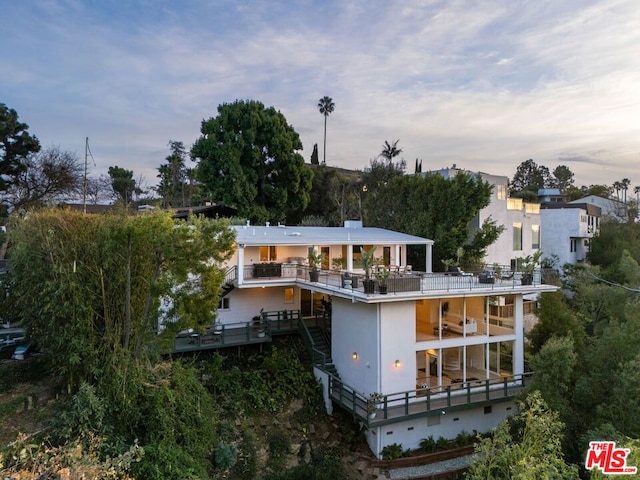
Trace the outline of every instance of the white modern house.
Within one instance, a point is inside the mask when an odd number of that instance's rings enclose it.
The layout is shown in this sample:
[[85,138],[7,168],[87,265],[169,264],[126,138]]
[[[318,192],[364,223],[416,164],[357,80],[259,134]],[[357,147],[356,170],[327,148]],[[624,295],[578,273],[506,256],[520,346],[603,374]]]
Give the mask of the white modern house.
[[590,240],[598,231],[600,224],[600,208],[592,204],[566,203],[552,203],[541,206],[542,230],[542,250],[546,259],[556,258],[559,267],[567,264],[576,264],[584,261],[589,250]]
[[[500,275],[431,273],[431,240],[377,228],[366,228],[359,222],[347,222],[344,227],[236,226],[236,251],[228,266],[226,289],[217,318],[215,341],[237,331],[251,340],[265,333],[261,330],[252,331],[249,326],[257,315],[262,327],[275,332],[282,323],[294,319],[312,354],[315,374],[323,384],[327,409],[344,408],[365,424],[367,441],[378,457],[385,446],[396,443],[406,448],[417,448],[421,440],[430,436],[452,438],[461,432],[487,431],[515,412],[514,396],[520,392],[525,382],[523,317],[534,307],[523,296],[556,290],[542,282],[541,272],[535,272],[532,283],[524,281],[522,273],[505,270]],[[371,291],[365,283],[361,254],[373,248],[385,268]],[[406,245],[423,245],[426,252],[425,265],[406,265]],[[313,272],[307,261],[310,252],[324,253],[320,272]],[[325,323],[317,324],[319,310]]]
[[508,177],[478,172],[472,172],[460,169],[454,167],[430,171],[441,175],[446,179],[454,177],[461,172],[480,177],[494,187],[489,205],[481,210],[471,224],[471,234],[481,227],[486,219],[492,219],[505,228],[498,240],[488,247],[485,262],[489,264],[496,263],[502,265],[510,265],[513,269],[517,257],[525,257],[534,253],[540,249],[541,237],[541,228],[540,205],[536,203],[529,203],[517,198],[508,197]]
[[606,198],[595,195],[591,195],[569,202],[572,204],[588,204],[596,206],[600,208],[601,214],[600,216],[603,221],[609,221],[623,223],[628,222],[628,208],[625,203],[611,198]]

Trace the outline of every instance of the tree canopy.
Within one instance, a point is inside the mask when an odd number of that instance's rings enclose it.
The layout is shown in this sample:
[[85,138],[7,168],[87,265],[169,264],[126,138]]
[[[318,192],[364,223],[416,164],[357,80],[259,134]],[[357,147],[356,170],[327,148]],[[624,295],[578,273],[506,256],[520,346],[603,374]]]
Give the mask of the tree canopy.
[[170,207],[186,206],[187,202],[190,206],[190,204],[187,200],[189,193],[187,182],[187,168],[185,164],[185,159],[187,155],[183,142],[177,141],[169,141],[170,155],[166,157],[167,163],[161,165],[158,169],[159,174],[157,176],[160,180],[156,190],[158,194],[162,197],[165,208]]
[[271,107],[266,108],[259,101],[237,101],[231,104],[223,104],[218,107],[218,116],[202,122],[201,136],[195,143],[191,151],[192,158],[199,160],[197,175],[210,198],[238,208],[239,216],[248,218],[255,222],[278,221],[293,223],[298,220],[308,203],[312,172],[298,152],[302,147],[298,134],[287,122],[283,114]]
[[495,230],[501,227],[490,222],[482,227],[470,238],[470,221],[489,203],[492,186],[477,177],[462,172],[448,180],[438,174],[415,175],[409,176],[401,174],[402,169],[395,167],[394,171],[375,166],[363,176],[363,189],[364,218],[367,225],[384,228],[428,238],[434,240],[433,257],[434,268],[441,266],[441,260],[456,258],[458,249],[464,247],[464,260],[469,261],[481,260],[488,245],[497,238]]
[[113,166],[108,168],[108,174],[111,180],[111,184],[113,191],[125,204],[129,204],[132,200],[133,195],[136,191],[136,180],[133,178],[134,172],[117,166]]
[[529,195],[537,198],[537,193],[539,189],[550,188],[558,188],[562,193],[574,184],[574,175],[568,167],[564,165],[559,165],[551,173],[548,167],[543,165],[539,165],[531,159],[521,163],[518,167],[511,181],[510,188],[512,196],[527,197]]
[[37,138],[28,133],[28,125],[19,121],[17,112],[13,109],[8,108],[5,104],[0,103],[0,192],[5,191],[9,185],[13,183],[16,176],[25,170],[24,162],[28,155],[40,151],[40,144]]
[[199,328],[213,321],[224,273],[217,265],[229,256],[233,235],[224,222],[192,218],[186,223],[177,223],[167,212],[133,216],[117,215],[89,216],[66,210],[41,210],[21,219],[15,219],[9,230],[12,244],[13,275],[8,308],[29,330],[31,338],[47,351],[55,354],[55,368],[76,386],[81,380],[89,380],[105,368],[104,362],[141,357],[162,339],[154,334],[160,318],[178,318],[180,322],[167,324],[168,336],[178,329],[190,327]]
[[17,209],[46,205],[51,205],[67,197],[72,197],[81,192],[83,179],[82,174],[82,167],[76,154],[61,149],[57,147],[51,147],[29,155],[21,162],[24,168],[19,171],[7,187],[7,191],[3,197],[5,202],[12,208]]

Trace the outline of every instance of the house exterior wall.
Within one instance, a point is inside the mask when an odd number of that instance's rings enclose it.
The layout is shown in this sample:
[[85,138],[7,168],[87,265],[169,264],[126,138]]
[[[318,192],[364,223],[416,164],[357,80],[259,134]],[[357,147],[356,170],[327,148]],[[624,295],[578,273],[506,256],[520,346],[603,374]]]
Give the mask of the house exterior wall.
[[[588,241],[593,235],[588,226],[588,216],[585,210],[578,208],[554,208],[550,209],[542,209],[541,214],[543,223],[541,248],[543,252],[543,258],[549,259],[556,255],[560,267],[566,263],[573,264],[585,260],[588,249]],[[572,242],[574,247],[572,252]]]
[[[533,237],[532,230],[533,225],[541,226],[541,218],[538,204],[521,203],[519,210],[513,208],[515,202],[509,202],[508,191],[508,177],[478,172],[468,172],[464,170],[450,168],[431,172],[440,174],[445,178],[452,178],[459,172],[464,172],[474,175],[478,175],[486,182],[493,186],[489,205],[482,209],[470,225],[470,235],[474,235],[486,220],[490,218],[496,221],[497,226],[501,225],[505,227],[504,231],[494,243],[487,248],[485,263],[489,264],[510,265],[511,261],[517,257],[523,257],[534,253],[539,249],[533,247],[532,242]],[[517,222],[522,225],[522,249],[514,250],[514,226]],[[508,208],[511,203],[512,209]]]
[[401,444],[403,449],[412,449],[419,448],[421,440],[431,436],[435,439],[441,437],[452,439],[462,432],[471,433],[475,430],[479,432],[485,432],[490,430],[517,411],[514,401],[491,404],[491,413],[485,413],[484,407],[480,407],[448,412],[435,417],[422,417],[366,430],[365,435],[371,450],[379,457],[384,447],[396,443]]
[[591,195],[575,200],[569,203],[573,204],[586,203],[598,206],[601,210],[601,217],[603,221],[627,222],[628,220],[627,206],[622,202],[613,199],[605,198],[595,195]]
[[[380,362],[380,345],[379,304],[367,304],[353,303],[346,299],[335,297],[332,301],[332,327],[331,331],[332,353],[334,364],[343,381],[361,393],[366,396],[372,393],[381,391],[379,374]],[[358,356],[357,360],[352,357],[354,351]]]
[[[293,287],[264,287],[266,288],[244,289],[235,289],[227,295],[229,303],[229,309],[218,309],[216,321],[222,324],[227,325],[242,322],[250,322],[254,316],[258,315],[261,308],[268,311],[296,310],[300,309],[300,289]],[[294,297],[293,303],[285,303],[285,288],[293,288]]]
[[[380,369],[381,387],[380,392],[397,392],[409,390],[415,388],[416,373],[416,363],[415,352],[416,338],[415,329],[416,314],[415,301],[407,301],[381,304],[381,354]],[[399,360],[399,365],[394,364]]]

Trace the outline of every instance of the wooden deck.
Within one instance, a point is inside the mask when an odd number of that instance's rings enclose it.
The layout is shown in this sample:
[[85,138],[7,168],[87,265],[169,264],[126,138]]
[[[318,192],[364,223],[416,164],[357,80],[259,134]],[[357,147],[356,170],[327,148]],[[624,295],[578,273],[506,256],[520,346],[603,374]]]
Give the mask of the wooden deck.
[[452,385],[445,387],[420,389],[381,396],[375,406],[375,417],[370,417],[368,398],[355,391],[335,377],[331,378],[330,398],[369,426],[377,426],[397,422],[413,417],[418,417],[442,415],[447,412],[494,404],[500,402],[513,400],[515,396],[522,392],[525,386],[525,379],[530,377],[530,373],[492,380],[468,382],[458,385]]
[[[303,319],[299,310],[289,310],[285,311],[263,312],[259,323],[247,322],[224,325],[212,326],[203,334],[195,332],[179,335],[174,341],[172,353],[182,353],[218,349],[246,345],[270,343],[274,336],[299,333],[300,323]],[[318,322],[318,317],[304,319],[309,322]]]

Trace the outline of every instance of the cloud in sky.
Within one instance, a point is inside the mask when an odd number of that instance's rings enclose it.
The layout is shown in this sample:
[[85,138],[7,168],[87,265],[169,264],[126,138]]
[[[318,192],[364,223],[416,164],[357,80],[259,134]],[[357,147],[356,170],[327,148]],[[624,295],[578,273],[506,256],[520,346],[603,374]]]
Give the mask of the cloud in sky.
[[44,144],[84,152],[84,138],[89,136],[100,174],[113,164],[129,168],[155,183],[156,169],[166,158],[170,138],[192,144],[199,135],[200,121],[215,115],[218,104],[252,98],[279,109],[300,134],[307,162],[315,142],[322,150],[323,120],[315,104],[324,94],[332,97],[337,107],[328,120],[327,164],[349,168],[364,168],[380,151],[384,141],[397,139],[410,166],[415,158],[423,159],[423,168],[440,168],[455,163],[461,167],[512,176],[518,164],[529,158],[552,168],[564,162],[576,173],[578,184],[609,183],[624,177],[632,178],[640,159],[640,28],[640,7],[636,0],[546,1],[312,1],[168,1],[90,2],[82,0],[34,0],[4,5],[0,63],[0,101],[15,109]]

